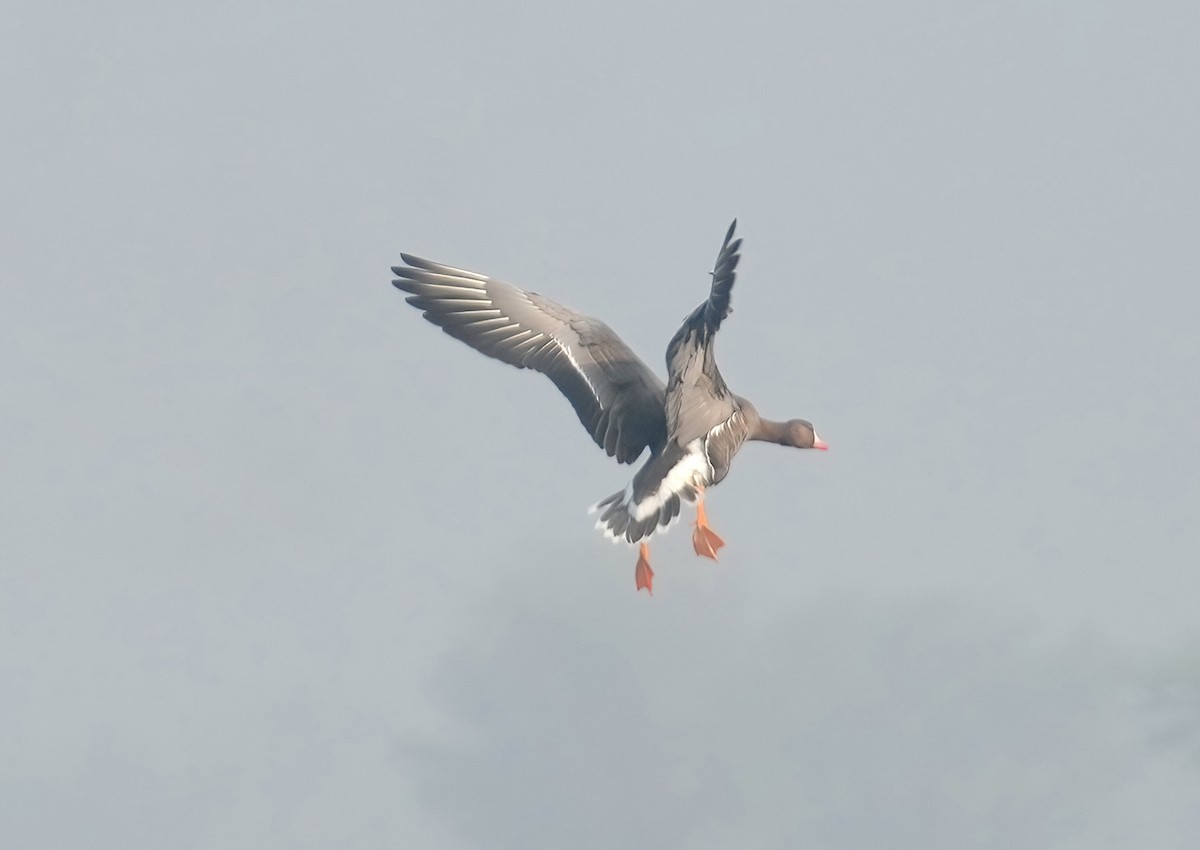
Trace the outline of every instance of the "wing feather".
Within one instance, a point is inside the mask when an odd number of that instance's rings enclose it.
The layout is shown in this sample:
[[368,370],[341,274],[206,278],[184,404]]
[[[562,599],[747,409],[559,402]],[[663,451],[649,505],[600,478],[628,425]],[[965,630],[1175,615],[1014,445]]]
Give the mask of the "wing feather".
[[519,368],[529,368],[547,375],[569,401],[581,421],[598,445],[621,463],[633,463],[647,446],[657,450],[666,440],[665,385],[606,324],[539,295],[477,273],[448,266],[407,254],[400,254],[406,265],[393,267],[396,287],[410,294],[405,300],[422,311],[426,319],[480,352]]
[[685,320],[668,345],[667,353],[668,383],[666,398],[668,432],[674,442],[682,446],[702,436],[731,417],[738,406],[716,366],[713,339],[722,322],[730,313],[731,290],[735,281],[742,240],[733,238],[737,223],[735,218],[727,231],[713,271],[709,296]]

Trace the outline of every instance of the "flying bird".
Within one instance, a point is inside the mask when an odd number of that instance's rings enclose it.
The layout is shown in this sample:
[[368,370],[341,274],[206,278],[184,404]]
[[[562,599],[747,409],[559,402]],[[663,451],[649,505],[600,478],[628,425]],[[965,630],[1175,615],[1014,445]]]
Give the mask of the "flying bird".
[[405,265],[393,267],[395,287],[411,294],[405,299],[445,332],[482,353],[519,368],[529,368],[545,374],[565,396],[596,443],[620,463],[632,464],[648,448],[650,454],[627,487],[598,502],[592,509],[600,515],[596,526],[612,539],[640,546],[635,572],[635,587],[652,592],[653,579],[647,539],[679,516],[682,500],[697,503],[692,545],[697,555],[715,559],[725,542],[709,527],[703,501],[705,490],[725,479],[734,456],[748,439],[801,448],[828,449],[807,419],[778,422],[763,418],[749,401],[730,392],[714,359],[713,339],[729,309],[742,239],[734,239],[736,218],[728,229],[717,259],[707,299],[689,314],[668,344],[666,384],[604,323],[535,293],[487,276],[401,253]]

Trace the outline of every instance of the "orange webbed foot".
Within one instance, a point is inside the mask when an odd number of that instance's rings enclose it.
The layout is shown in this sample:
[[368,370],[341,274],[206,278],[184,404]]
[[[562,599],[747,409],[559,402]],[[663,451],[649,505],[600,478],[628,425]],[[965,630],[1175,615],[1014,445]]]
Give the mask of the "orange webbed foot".
[[714,560],[718,560],[717,551],[725,545],[725,541],[709,527],[697,525],[693,533],[693,544],[695,552],[699,556],[707,557]]
[[693,535],[693,546],[697,555],[710,558],[718,561],[717,551],[725,545],[725,541],[708,526],[703,501],[697,503],[697,518]]
[[649,550],[648,545],[643,543],[640,546],[638,559],[635,570],[635,578],[636,586],[638,591],[645,589],[651,595],[654,574],[650,566],[648,559]]

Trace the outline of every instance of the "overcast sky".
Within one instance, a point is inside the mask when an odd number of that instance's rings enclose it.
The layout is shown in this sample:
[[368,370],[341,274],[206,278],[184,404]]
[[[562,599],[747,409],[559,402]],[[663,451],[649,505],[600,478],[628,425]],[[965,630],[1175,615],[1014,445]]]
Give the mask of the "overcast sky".
[[[998,848],[1188,848],[1200,833],[1200,239],[1199,6],[1188,3],[476,3],[16,4],[3,23],[0,154],[0,845],[33,848]],[[746,245],[718,355],[728,383],[770,417],[809,417],[833,449],[824,454],[751,444],[708,502],[711,525],[729,542],[718,565],[693,555],[686,526],[654,541],[655,597],[634,592],[634,551],[605,542],[584,510],[632,475],[599,452],[548,380],[489,361],[423,322],[389,283],[401,250],[495,275],[605,319],[658,370],[668,338],[704,294],[725,227],[737,215]]]

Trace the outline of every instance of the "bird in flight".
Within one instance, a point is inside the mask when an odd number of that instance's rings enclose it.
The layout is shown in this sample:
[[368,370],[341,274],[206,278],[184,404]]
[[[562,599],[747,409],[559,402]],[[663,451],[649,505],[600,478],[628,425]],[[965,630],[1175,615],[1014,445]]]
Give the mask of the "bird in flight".
[[654,574],[650,566],[648,539],[679,516],[683,500],[697,503],[692,545],[697,555],[715,559],[724,542],[708,524],[703,501],[705,490],[725,479],[734,456],[748,439],[805,449],[828,449],[807,419],[778,422],[760,416],[752,403],[730,392],[715,362],[713,340],[728,313],[742,239],[735,239],[736,219],[727,232],[717,259],[707,299],[688,315],[668,345],[666,384],[604,323],[535,293],[487,276],[401,253],[405,265],[393,267],[395,286],[409,294],[406,301],[450,335],[493,359],[546,374],[565,396],[596,443],[619,462],[631,464],[648,448],[649,456],[626,487],[595,504],[599,528],[612,539],[640,546],[635,571],[636,587],[652,593]]

